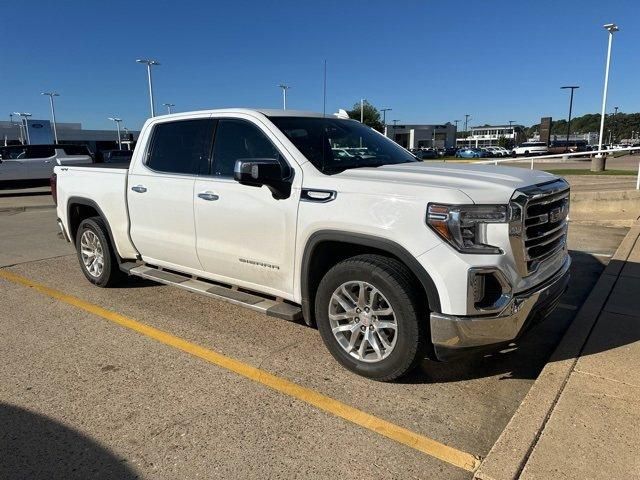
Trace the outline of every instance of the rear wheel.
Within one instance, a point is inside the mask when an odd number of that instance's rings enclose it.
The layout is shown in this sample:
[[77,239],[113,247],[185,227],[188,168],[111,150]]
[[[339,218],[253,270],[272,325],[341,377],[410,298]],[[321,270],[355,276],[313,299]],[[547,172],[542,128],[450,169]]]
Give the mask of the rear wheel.
[[107,228],[103,220],[99,217],[91,217],[82,221],[78,229],[76,236],[76,244],[77,254],[84,276],[92,283],[101,287],[109,287],[114,285],[124,278],[124,274],[119,269],[117,258],[114,250],[109,240]]
[[357,374],[381,381],[391,381],[409,372],[423,355],[426,342],[426,320],[422,318],[418,292],[410,272],[397,260],[377,255],[360,255],[340,262],[328,271],[318,287],[315,306],[318,328],[325,344],[332,355],[344,366]]

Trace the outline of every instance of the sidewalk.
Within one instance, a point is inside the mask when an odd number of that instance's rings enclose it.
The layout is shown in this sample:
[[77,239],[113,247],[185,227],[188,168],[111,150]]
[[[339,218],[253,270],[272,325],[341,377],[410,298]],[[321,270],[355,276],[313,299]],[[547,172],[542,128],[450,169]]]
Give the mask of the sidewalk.
[[586,479],[599,478],[616,479],[640,477],[640,359],[640,221],[637,221],[625,238],[551,358],[520,407],[476,473],[475,478],[485,480],[520,479]]
[[54,208],[55,206],[51,195],[51,191],[49,187],[31,187],[33,188],[11,189],[0,189],[0,211],[25,210],[47,208]]

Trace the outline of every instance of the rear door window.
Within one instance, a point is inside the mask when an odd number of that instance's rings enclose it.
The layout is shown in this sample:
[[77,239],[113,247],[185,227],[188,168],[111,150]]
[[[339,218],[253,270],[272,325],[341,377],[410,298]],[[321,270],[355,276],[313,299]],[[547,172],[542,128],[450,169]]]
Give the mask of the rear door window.
[[146,164],[149,168],[159,172],[185,174],[207,173],[215,122],[211,119],[195,119],[161,123],[154,127],[150,149],[148,153]]
[[47,158],[51,157],[55,155],[55,150],[53,146],[49,145],[31,145],[26,147],[26,158],[32,159],[41,158]]

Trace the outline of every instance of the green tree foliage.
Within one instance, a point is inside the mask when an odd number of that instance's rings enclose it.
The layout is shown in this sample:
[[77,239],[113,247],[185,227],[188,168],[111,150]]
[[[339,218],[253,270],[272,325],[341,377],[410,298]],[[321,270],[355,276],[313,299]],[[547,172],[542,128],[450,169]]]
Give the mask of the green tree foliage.
[[[364,124],[377,130],[383,132],[384,128],[380,112],[371,104],[365,99],[363,109],[363,122]],[[361,105],[359,101],[354,104],[352,109],[347,112],[350,118],[355,119],[359,121],[361,117]]]
[[[636,113],[628,114],[619,112],[617,115],[607,114],[605,121],[605,139],[608,139],[608,131],[612,130],[612,137],[617,140],[626,139],[631,139],[631,132],[640,132],[640,113]],[[580,117],[572,118],[571,123],[571,133],[578,133],[599,132],[601,114],[587,114]],[[551,129],[551,134],[561,136],[567,133],[567,119],[561,119],[552,122]],[[539,131],[539,123],[528,128],[526,132],[529,138],[535,131]]]

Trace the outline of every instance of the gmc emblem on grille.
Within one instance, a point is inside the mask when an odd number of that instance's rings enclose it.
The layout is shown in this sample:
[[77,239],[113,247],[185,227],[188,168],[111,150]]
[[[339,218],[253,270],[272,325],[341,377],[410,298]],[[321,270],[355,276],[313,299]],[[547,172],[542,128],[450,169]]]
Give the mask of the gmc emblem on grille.
[[561,206],[555,208],[549,211],[548,216],[550,223],[554,223],[558,222],[562,220],[567,217],[568,211],[568,202],[564,202]]

